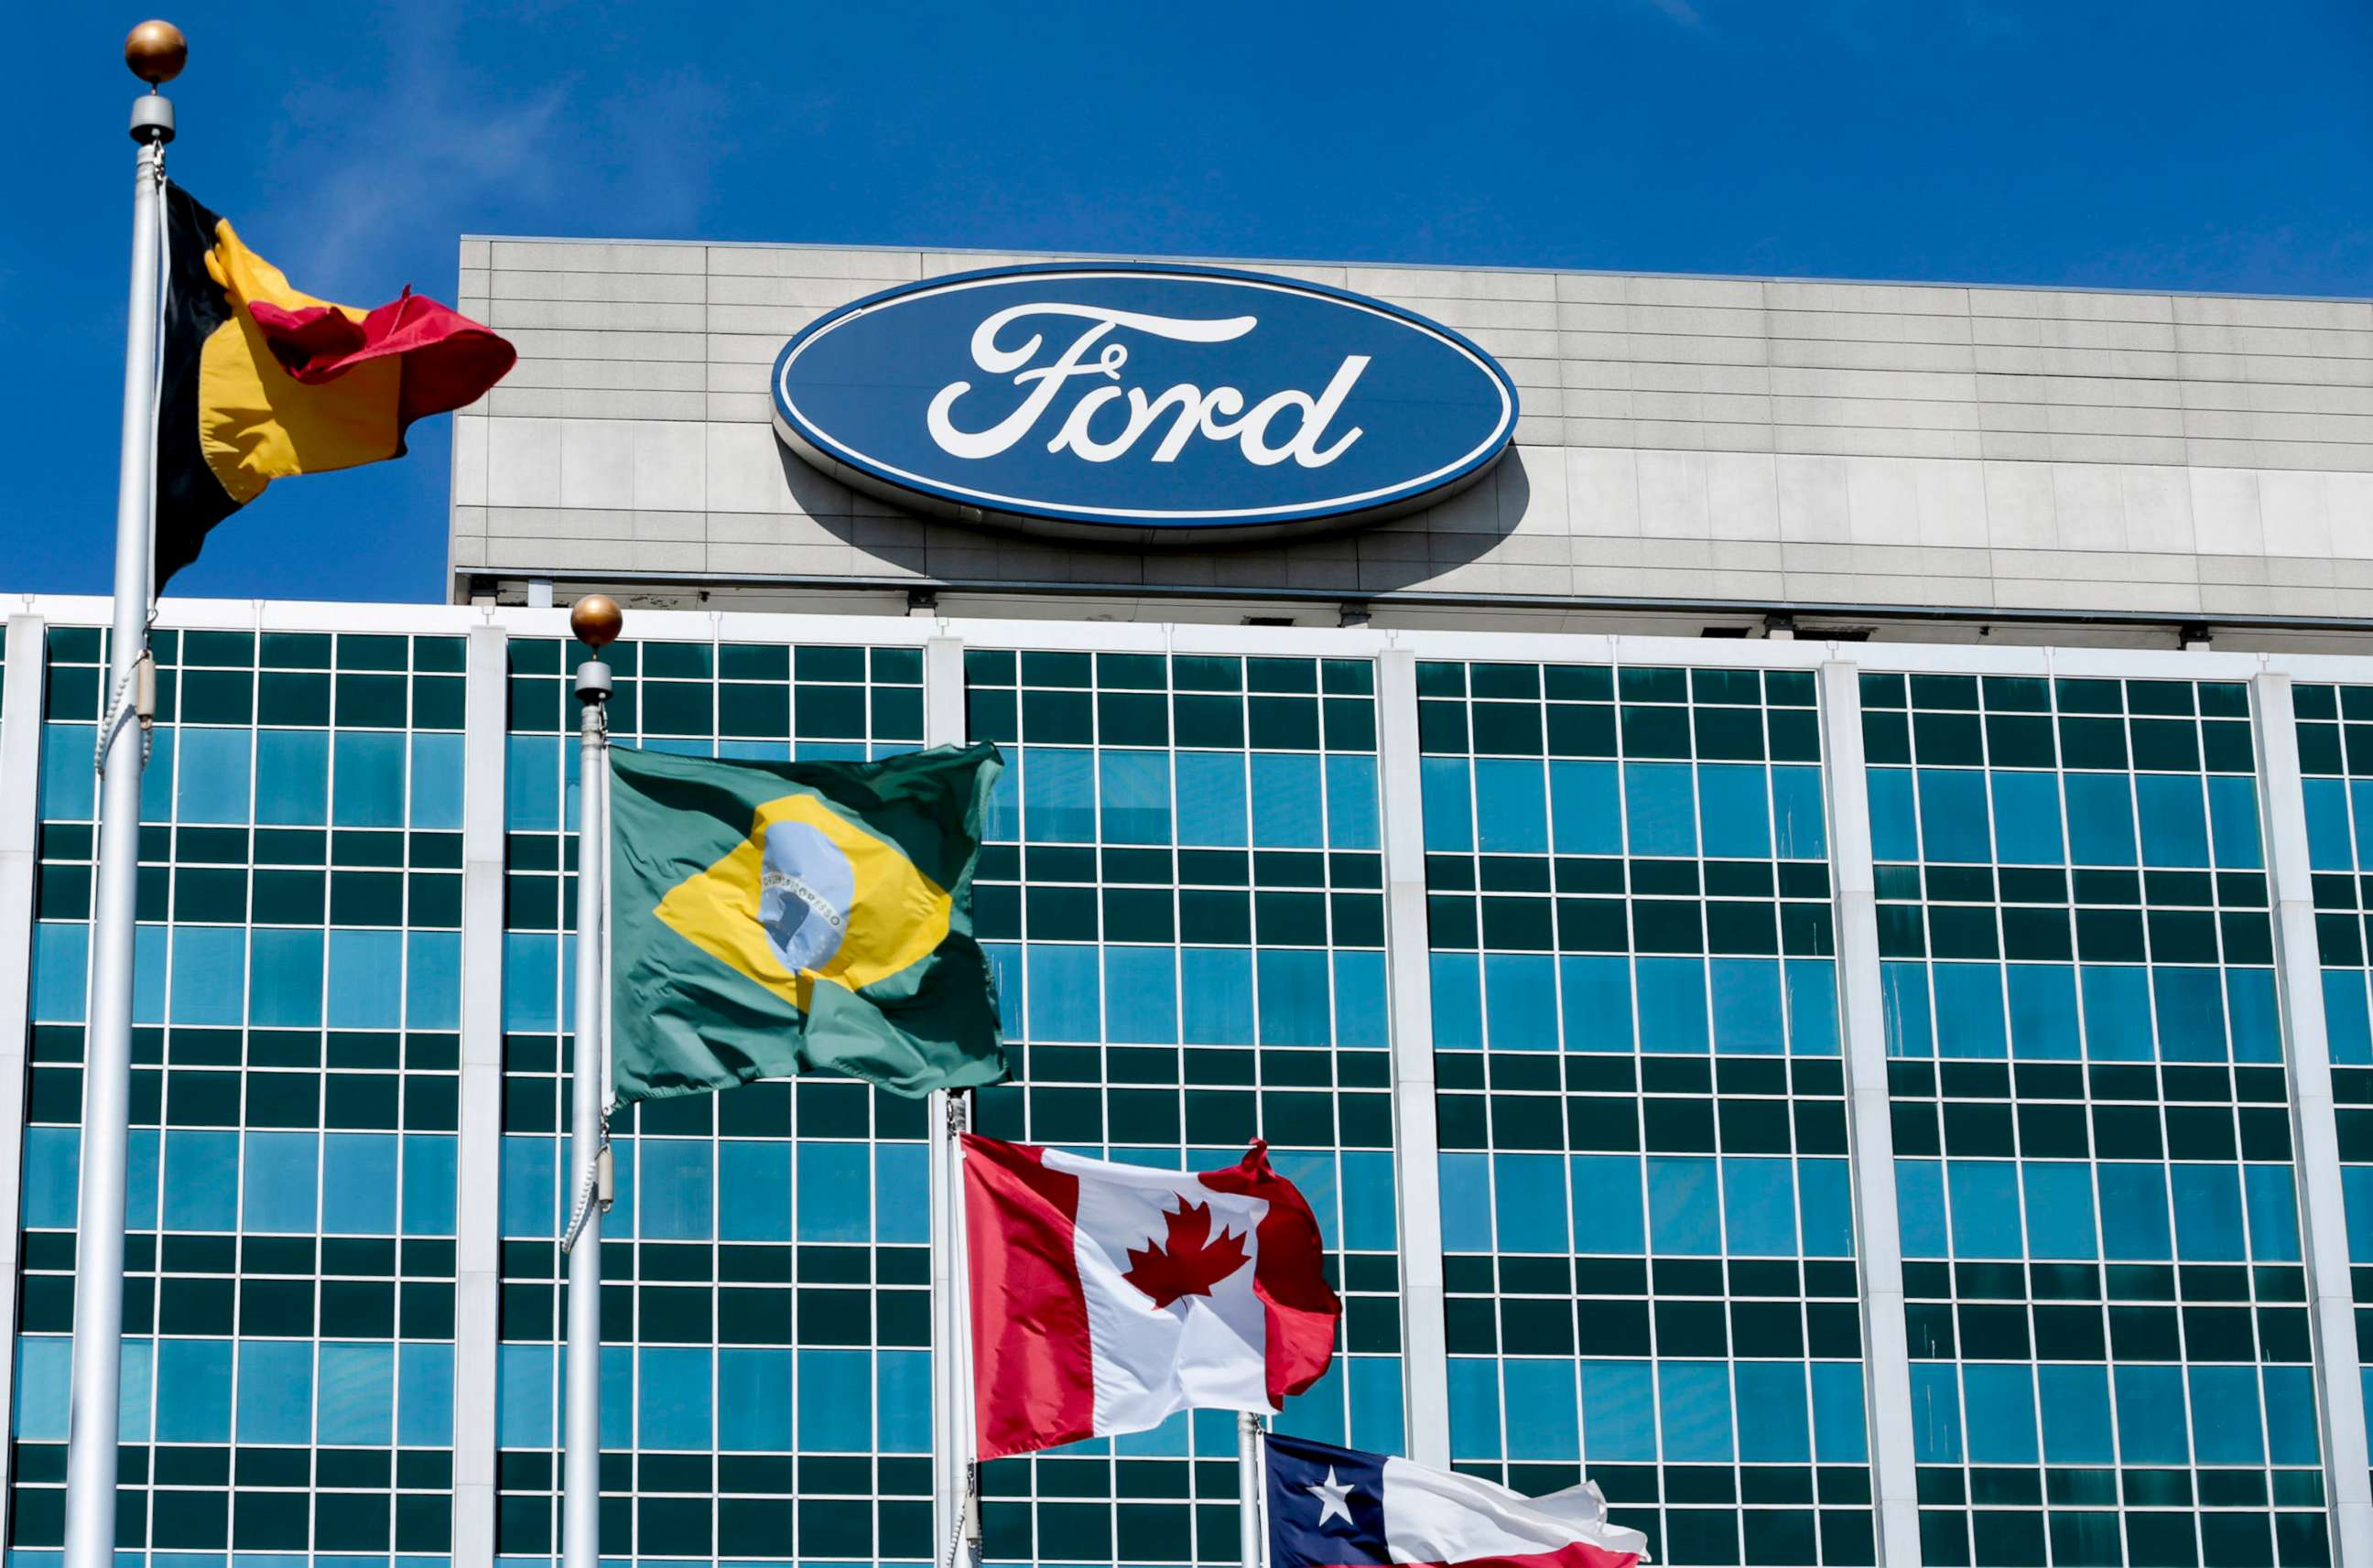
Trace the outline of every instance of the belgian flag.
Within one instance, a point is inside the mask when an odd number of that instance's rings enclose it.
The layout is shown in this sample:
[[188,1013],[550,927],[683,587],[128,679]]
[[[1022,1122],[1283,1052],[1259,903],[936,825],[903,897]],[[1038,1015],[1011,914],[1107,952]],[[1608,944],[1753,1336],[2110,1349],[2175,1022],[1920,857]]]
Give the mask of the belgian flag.
[[165,278],[158,433],[154,578],[157,588],[198,556],[206,532],[279,477],[352,467],[403,454],[403,432],[416,419],[469,404],[485,392],[517,360],[514,345],[488,329],[407,288],[398,299],[370,311],[317,299],[292,287],[279,270],[245,247],[230,225],[170,181],[165,189]]

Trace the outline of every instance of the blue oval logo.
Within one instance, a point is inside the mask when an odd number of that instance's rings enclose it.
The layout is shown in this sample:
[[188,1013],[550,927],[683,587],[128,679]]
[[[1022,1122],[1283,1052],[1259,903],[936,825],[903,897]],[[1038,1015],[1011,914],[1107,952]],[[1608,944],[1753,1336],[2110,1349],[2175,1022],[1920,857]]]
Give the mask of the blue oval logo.
[[889,290],[831,311],[791,339],[777,360],[773,382],[777,430],[787,443],[833,477],[924,510],[1060,532],[1215,540],[1290,527],[1336,526],[1399,513],[1478,478],[1508,445],[1519,412],[1515,384],[1493,359],[1458,333],[1408,311],[1350,293],[1259,274],[1159,264],[1061,263],[966,273]]

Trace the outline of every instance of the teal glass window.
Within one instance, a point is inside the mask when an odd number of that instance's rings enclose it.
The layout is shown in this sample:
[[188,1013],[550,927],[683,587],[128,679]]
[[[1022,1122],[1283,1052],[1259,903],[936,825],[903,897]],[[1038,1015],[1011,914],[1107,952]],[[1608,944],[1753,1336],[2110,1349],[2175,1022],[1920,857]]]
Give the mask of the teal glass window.
[[415,829],[458,830],[463,825],[464,770],[464,738],[459,734],[421,733],[412,736],[410,772],[410,825]]
[[2114,1260],[2165,1260],[2172,1256],[2166,1179],[2162,1166],[2133,1164],[2100,1164],[2097,1169],[2105,1257]]
[[[1639,1255],[1647,1252],[1642,1162],[1631,1155],[1572,1155],[1569,1159],[1574,1221],[1572,1250],[1580,1254]],[[1450,1247],[1455,1251],[1484,1250],[1461,1245]]]
[[395,1348],[392,1344],[324,1342],[320,1348],[318,1408],[315,1439],[320,1444],[387,1445],[393,1433],[395,1393]]
[[789,1350],[722,1348],[718,1352],[718,1447],[727,1452],[782,1452],[793,1449],[793,1352]]
[[1652,1249],[1661,1256],[1712,1256],[1722,1251],[1720,1199],[1715,1161],[1702,1158],[1651,1157],[1647,1162],[1647,1184]]
[[1124,844],[1166,844],[1172,841],[1169,759],[1163,753],[1112,751],[1101,757],[1100,797],[1103,841]]
[[[230,1439],[233,1346],[228,1339],[173,1339],[158,1340],[154,1353],[155,1434],[162,1442],[222,1443]],[[250,1365],[250,1378],[263,1369]]]
[[1770,811],[1771,783],[1767,770],[1760,766],[1701,765],[1696,773],[1704,828],[1703,853],[1710,858],[1762,859],[1771,857]]
[[1610,762],[1552,761],[1549,766],[1549,796],[1556,852],[1568,855],[1612,855],[1623,853],[1621,793],[1617,766]]
[[397,930],[333,930],[329,934],[329,1024],[335,1029],[385,1029],[399,1026],[403,1016],[404,937]]
[[1590,1438],[1592,1457],[1605,1462],[1654,1462],[1657,1457],[1656,1410],[1652,1366],[1648,1362],[1585,1360],[1581,1363],[1580,1381],[1584,1414]]
[[798,1147],[797,1237],[803,1242],[863,1242],[871,1239],[872,1194],[866,1144],[802,1141]]
[[1629,853],[1639,856],[1690,856],[1697,853],[1697,822],[1691,768],[1685,764],[1628,763],[1623,768]]
[[1800,1363],[1739,1362],[1733,1368],[1738,1409],[1753,1413],[1739,1424],[1739,1459],[1749,1462],[1809,1463],[1813,1457],[1806,1370]]
[[1320,760],[1316,755],[1255,752],[1250,755],[1253,843],[1267,848],[1322,848],[1327,843],[1323,804],[1324,795]]
[[421,1133],[403,1137],[402,1209],[403,1234],[417,1236],[450,1236],[455,1235],[458,1140],[453,1135]]
[[399,827],[404,824],[406,737],[400,731],[340,731],[334,736],[333,822],[345,826]]
[[317,1229],[318,1135],[310,1132],[249,1132],[243,1157],[244,1195],[241,1229],[252,1234],[310,1234]]
[[239,928],[180,927],[172,936],[170,1017],[174,1024],[200,1025],[239,1025],[245,1000],[246,932]]
[[1659,1364],[1659,1410],[1665,1459],[1677,1463],[1727,1462],[1734,1455],[1730,1397],[1730,1368],[1726,1363],[1666,1361]]
[[711,1352],[706,1349],[646,1346],[637,1351],[636,1440],[642,1449],[707,1451],[712,1448]]
[[185,727],[178,731],[176,751],[179,758],[177,814],[182,822],[201,824],[243,824],[249,820],[251,803],[249,791],[251,732],[246,730]]
[[259,825],[320,826],[328,821],[330,737],[324,731],[262,730],[255,732],[256,793],[254,817]]
[[1247,841],[1245,763],[1242,754],[1184,752],[1175,753],[1179,844],[1243,848]]
[[453,1444],[453,1348],[450,1345],[409,1341],[397,1347],[397,1443],[409,1447],[446,1447]]
[[1473,765],[1478,847],[1484,853],[1546,853],[1550,848],[1546,783],[1540,763],[1531,760],[1478,758]]
[[2028,1256],[2042,1258],[2096,1258],[2098,1255],[2095,1226],[2091,1167],[2081,1162],[2028,1162],[2022,1164]]
[[249,1445],[306,1445],[311,1440],[315,1346],[311,1341],[241,1340],[238,1347],[240,1365],[236,1394],[237,1438]]
[[2022,1365],[1970,1365],[1964,1368],[1964,1410],[1969,1459],[1971,1464],[2004,1465],[2031,1465],[2038,1462],[2038,1432],[2031,1369]]
[[321,1022],[322,932],[316,930],[256,929],[251,942],[249,1021],[255,1026],[311,1027]]
[[810,1452],[868,1452],[872,1448],[872,1371],[868,1352],[811,1350],[798,1352],[798,1404],[800,1447]]

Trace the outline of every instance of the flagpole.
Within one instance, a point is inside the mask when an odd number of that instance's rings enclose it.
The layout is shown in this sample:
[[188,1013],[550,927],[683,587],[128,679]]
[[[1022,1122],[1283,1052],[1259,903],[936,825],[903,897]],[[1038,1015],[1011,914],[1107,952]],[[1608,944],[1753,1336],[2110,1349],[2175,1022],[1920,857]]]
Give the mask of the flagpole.
[[622,630],[622,613],[612,600],[597,594],[579,600],[569,614],[572,633],[595,654],[578,666],[575,686],[580,705],[580,743],[570,1180],[572,1240],[567,1241],[568,1264],[565,1401],[563,1533],[563,1568],[599,1568],[601,1508],[600,1361],[602,1332],[602,1206],[597,1174],[606,1141],[603,930],[608,822],[606,703],[613,690],[612,672],[598,655]]
[[936,1414],[934,1446],[935,1489],[941,1504],[936,1520],[942,1543],[941,1568],[964,1568],[979,1560],[975,1408],[971,1362],[971,1313],[965,1250],[966,1217],[964,1191],[962,1137],[970,1120],[971,1101],[967,1091],[935,1091],[931,1097],[934,1108],[932,1235],[934,1289],[939,1297],[934,1368]]
[[1240,1568],[1259,1568],[1263,1562],[1261,1508],[1260,1418],[1252,1411],[1238,1411],[1238,1464],[1240,1544]]
[[173,105],[156,89],[178,75],[186,60],[186,40],[171,24],[150,20],[134,29],[124,43],[126,64],[152,90],[134,104],[129,132],[137,144],[116,532],[109,711],[99,738],[100,806],[79,1186],[64,1562],[70,1568],[112,1568],[115,1547],[131,1040],[141,781],[154,699],[146,644],[150,599],[164,146],[174,135]]

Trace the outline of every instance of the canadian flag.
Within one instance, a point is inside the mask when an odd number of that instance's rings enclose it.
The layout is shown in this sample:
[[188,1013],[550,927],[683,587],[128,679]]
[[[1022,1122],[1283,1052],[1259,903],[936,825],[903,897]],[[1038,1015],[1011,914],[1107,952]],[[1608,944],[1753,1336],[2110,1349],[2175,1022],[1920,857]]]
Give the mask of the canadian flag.
[[1268,1412],[1315,1382],[1330,1364],[1341,1305],[1324,1279],[1321,1233],[1303,1194],[1271,1169],[1258,1141],[1234,1167],[1204,1173],[1163,1172],[966,1134],[964,1159],[978,1456],[986,1460],[1094,1436],[1149,1430],[1180,1409],[1214,1408]]

